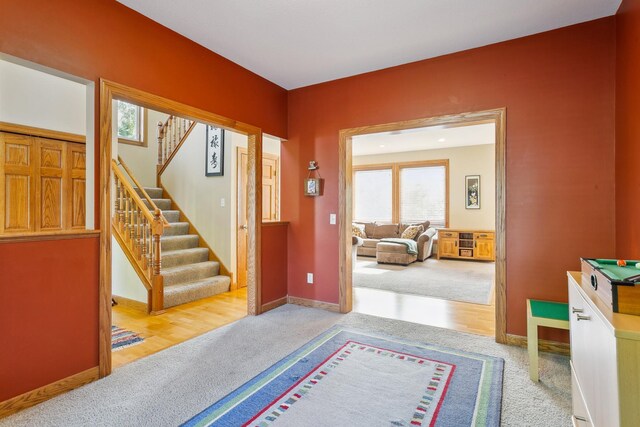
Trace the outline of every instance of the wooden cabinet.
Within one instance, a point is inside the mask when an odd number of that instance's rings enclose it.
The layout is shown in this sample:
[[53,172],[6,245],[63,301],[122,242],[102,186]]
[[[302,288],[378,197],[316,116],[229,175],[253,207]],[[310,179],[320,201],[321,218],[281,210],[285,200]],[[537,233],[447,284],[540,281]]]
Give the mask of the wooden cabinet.
[[492,231],[455,230],[451,229],[439,229],[438,234],[438,258],[450,258],[495,261],[495,233]]
[[640,316],[613,313],[588,285],[582,286],[580,273],[571,272],[568,279],[569,293],[572,390],[572,419],[575,426],[640,426],[640,410],[637,401],[640,390]]
[[0,234],[60,231],[85,228],[85,175],[86,171],[85,146],[81,144],[10,133],[0,132]]

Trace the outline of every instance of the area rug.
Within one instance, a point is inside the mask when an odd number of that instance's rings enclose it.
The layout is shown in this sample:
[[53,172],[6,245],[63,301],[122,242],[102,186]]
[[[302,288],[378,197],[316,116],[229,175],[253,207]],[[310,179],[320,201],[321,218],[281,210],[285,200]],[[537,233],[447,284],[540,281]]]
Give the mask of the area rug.
[[377,264],[375,258],[358,256],[353,274],[353,286],[407,294],[417,295],[486,305],[490,303],[495,274],[495,264],[491,262],[483,262],[427,259],[423,262],[415,262],[407,266],[384,264]]
[[142,343],[145,339],[134,332],[120,328],[112,324],[112,351],[116,351]]
[[500,422],[502,391],[503,359],[378,335],[336,326],[311,341],[186,422],[184,426],[369,426],[498,426]]

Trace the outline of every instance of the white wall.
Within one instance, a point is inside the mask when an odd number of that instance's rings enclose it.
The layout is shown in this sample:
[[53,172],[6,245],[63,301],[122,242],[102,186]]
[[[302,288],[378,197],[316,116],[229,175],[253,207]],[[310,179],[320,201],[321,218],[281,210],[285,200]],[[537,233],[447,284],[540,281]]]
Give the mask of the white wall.
[[148,300],[148,294],[146,289],[134,269],[129,262],[123,251],[114,237],[112,237],[112,291],[113,295],[127,298],[147,304]]
[[[117,149],[118,153],[132,171],[138,180],[145,187],[156,187],[157,153],[157,123],[160,121],[164,123],[168,117],[168,114],[152,110],[148,110],[146,134],[147,140],[147,147],[143,147],[122,143],[117,143]],[[114,107],[114,121],[117,121],[117,111]]]
[[85,135],[86,131],[86,113],[87,103],[86,86],[82,84],[6,61],[0,59],[0,121],[47,129]]
[[24,63],[24,66],[0,58],[0,121],[10,123],[82,135],[86,137],[86,224],[86,229],[93,229],[95,213],[94,194],[95,171],[93,159],[95,154],[94,129],[94,84],[90,82],[79,83],[84,80],[67,74],[32,64],[13,58],[18,62]]
[[[449,201],[449,227],[454,228],[495,230],[495,144],[489,144],[445,149],[431,150],[353,157],[353,165],[361,165],[429,160],[449,159],[449,184],[450,188]],[[480,209],[465,209],[465,175],[480,175],[481,189]]]

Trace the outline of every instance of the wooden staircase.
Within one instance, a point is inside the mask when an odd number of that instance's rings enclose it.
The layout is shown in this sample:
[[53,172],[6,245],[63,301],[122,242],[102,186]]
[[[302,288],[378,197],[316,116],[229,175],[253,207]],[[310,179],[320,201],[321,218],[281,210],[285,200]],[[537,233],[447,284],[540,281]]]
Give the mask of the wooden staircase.
[[167,308],[229,291],[231,284],[230,274],[211,250],[201,238],[193,226],[175,204],[163,188],[143,188],[122,159],[118,157],[118,162],[112,159],[112,168],[115,184],[115,198],[113,220],[113,234],[148,291],[148,309],[150,313],[157,313]]

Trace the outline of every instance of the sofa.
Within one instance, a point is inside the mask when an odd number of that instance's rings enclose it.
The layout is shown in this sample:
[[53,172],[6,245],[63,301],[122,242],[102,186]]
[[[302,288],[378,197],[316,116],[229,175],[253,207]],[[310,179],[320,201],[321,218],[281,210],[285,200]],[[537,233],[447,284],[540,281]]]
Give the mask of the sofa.
[[416,237],[418,252],[416,260],[423,261],[432,255],[433,240],[437,232],[435,228],[429,226],[429,220],[422,223],[402,224],[378,224],[374,222],[366,223],[356,222],[352,223],[362,229],[363,227],[365,236],[361,246],[357,246],[357,256],[378,257],[377,247],[381,239],[386,238],[400,238],[404,230],[411,225],[423,225],[424,231]]

